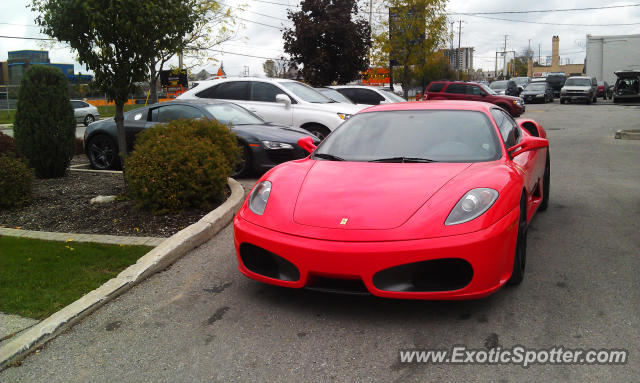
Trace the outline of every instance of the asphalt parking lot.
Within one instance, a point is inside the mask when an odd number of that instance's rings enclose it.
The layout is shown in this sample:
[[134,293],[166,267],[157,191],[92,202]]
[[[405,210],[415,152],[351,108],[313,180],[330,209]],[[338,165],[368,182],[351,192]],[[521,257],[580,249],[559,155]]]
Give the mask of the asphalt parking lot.
[[[358,296],[333,295],[276,288],[248,280],[237,271],[231,226],[168,268],[105,306],[22,362],[0,373],[1,382],[35,382],[224,381],[364,381],[539,382],[634,381],[640,376],[640,210],[640,141],[614,140],[615,130],[640,127],[640,106],[559,104],[557,100],[554,104],[528,105],[524,116],[539,120],[549,133],[551,157],[551,202],[548,211],[538,214],[529,228],[526,280],[517,288],[507,287],[482,300],[449,302],[400,301]],[[556,346],[585,349],[628,349],[630,357],[625,365],[535,365],[525,368],[515,365],[460,365],[400,364],[398,354],[399,349],[451,349],[455,344],[480,349],[520,346],[542,350]],[[255,180],[242,180],[247,191]]]

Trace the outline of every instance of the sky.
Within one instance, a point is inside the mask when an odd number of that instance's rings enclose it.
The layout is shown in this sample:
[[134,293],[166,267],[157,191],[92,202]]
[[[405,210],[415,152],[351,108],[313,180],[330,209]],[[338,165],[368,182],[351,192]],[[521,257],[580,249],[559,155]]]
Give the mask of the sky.
[[[474,69],[494,70],[495,64],[495,52],[504,50],[505,38],[507,50],[521,51],[529,46],[538,54],[538,47],[544,62],[546,56],[550,56],[552,36],[559,35],[561,63],[584,63],[586,35],[607,35],[640,34],[640,6],[580,11],[532,13],[508,13],[470,16],[459,13],[521,11],[597,7],[640,4],[639,0],[606,1],[598,0],[535,0],[495,0],[489,1],[449,0],[447,7],[450,21],[454,23],[455,40],[454,47],[458,45],[458,25],[462,20],[460,41],[461,47],[474,47]],[[223,4],[230,7],[235,14],[238,25],[235,37],[230,41],[219,46],[220,52],[212,53],[209,61],[193,68],[195,72],[203,68],[214,73],[222,62],[227,75],[238,76],[247,73],[252,76],[264,76],[262,65],[266,59],[284,55],[281,27],[292,25],[287,19],[287,9],[296,9],[299,0],[219,0]],[[27,37],[44,37],[34,25],[35,14],[29,9],[30,0],[1,0],[0,5],[0,36]],[[74,52],[60,44],[52,45],[34,40],[14,39],[0,37],[0,61],[6,61],[8,51],[26,49],[47,49],[52,63],[74,63],[76,72],[88,73],[87,69],[76,62]],[[383,9],[381,0],[373,0],[374,12]],[[363,16],[368,17],[369,1],[362,0],[367,11]],[[385,17],[378,13],[374,13],[374,26],[376,17]],[[245,10],[238,10],[238,5],[243,5]],[[611,24],[615,25],[598,26],[593,24]],[[520,20],[518,22],[497,19]],[[177,58],[172,61],[177,66]]]

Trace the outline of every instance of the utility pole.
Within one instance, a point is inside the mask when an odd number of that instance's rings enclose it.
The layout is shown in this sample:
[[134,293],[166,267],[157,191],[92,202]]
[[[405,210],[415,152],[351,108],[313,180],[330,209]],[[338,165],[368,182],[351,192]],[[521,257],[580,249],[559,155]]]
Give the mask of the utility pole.
[[453,50],[454,34],[453,24],[454,26],[455,21],[453,21],[449,24],[451,24],[451,40],[450,59],[450,63],[455,69],[455,63],[453,57]]
[[507,60],[506,51],[507,41],[508,35],[504,35],[504,40],[503,59],[503,76],[506,76],[507,72]]
[[373,0],[370,0],[370,5],[369,24],[371,28],[372,22],[372,14],[373,8],[372,10],[373,4]]
[[541,62],[540,48],[541,44],[539,42],[539,55],[538,66],[541,66],[542,65]]
[[460,58],[461,38],[461,28],[462,20],[460,20],[459,23],[459,28],[458,35],[459,39],[458,44],[458,50],[456,56],[456,67],[458,68],[457,73],[457,80],[460,80],[460,69],[458,63]]

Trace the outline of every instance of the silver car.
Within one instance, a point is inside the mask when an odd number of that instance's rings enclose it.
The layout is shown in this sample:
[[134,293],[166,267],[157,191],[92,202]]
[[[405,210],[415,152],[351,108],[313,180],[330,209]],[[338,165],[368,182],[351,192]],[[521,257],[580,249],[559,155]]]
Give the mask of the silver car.
[[80,123],[84,123],[85,126],[87,126],[93,122],[100,118],[100,116],[97,107],[94,106],[84,101],[80,100],[71,100],[71,104],[74,109],[74,113],[76,122]]

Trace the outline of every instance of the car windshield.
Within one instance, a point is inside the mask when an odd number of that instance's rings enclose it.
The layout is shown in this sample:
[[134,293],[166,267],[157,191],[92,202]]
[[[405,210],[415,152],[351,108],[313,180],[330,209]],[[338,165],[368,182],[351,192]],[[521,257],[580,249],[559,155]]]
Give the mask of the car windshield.
[[314,158],[331,160],[387,162],[475,162],[495,160],[499,157],[500,150],[495,132],[488,117],[483,112],[451,110],[410,110],[361,113],[353,116],[326,138],[314,153]]
[[525,90],[530,91],[545,91],[546,87],[545,83],[530,83],[530,84],[526,86]]
[[490,88],[496,90],[496,89],[500,90],[508,88],[507,87],[508,81],[494,81],[494,82],[490,84]]
[[491,95],[496,95],[497,93],[492,89],[490,87],[483,83],[479,83],[478,85],[486,92]]
[[265,124],[265,121],[240,106],[230,103],[223,104],[213,104],[205,105],[204,108],[219,122],[226,125],[238,125],[261,124]]
[[591,80],[589,79],[575,78],[570,78],[566,80],[565,85],[566,86],[591,86]]
[[394,102],[405,102],[407,101],[403,98],[390,91],[384,90],[385,89],[380,89],[380,92],[384,94],[385,96],[386,97],[390,99]]
[[329,88],[316,88],[317,91],[337,102],[352,104],[353,104],[353,102],[345,96],[339,92],[333,89]]
[[311,87],[301,83],[292,81],[290,82],[284,82],[278,83],[290,91],[298,97],[303,100],[307,102],[314,103],[331,103],[336,102],[320,93],[316,90]]
[[527,77],[516,77],[511,79],[518,85],[525,85],[529,83],[529,78]]

